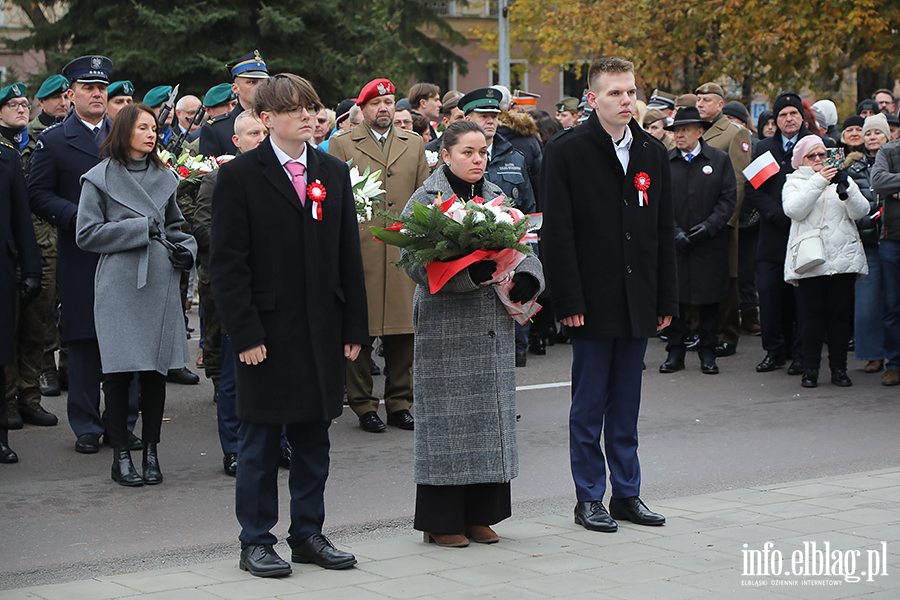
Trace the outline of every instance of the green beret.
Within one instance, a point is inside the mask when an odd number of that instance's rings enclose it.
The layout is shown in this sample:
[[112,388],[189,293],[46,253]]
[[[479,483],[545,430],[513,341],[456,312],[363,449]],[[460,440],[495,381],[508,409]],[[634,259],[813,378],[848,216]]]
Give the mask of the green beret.
[[40,87],[35,97],[40,100],[52,95],[65,92],[69,89],[69,83],[65,76],[57,74],[50,77],[45,80]]
[[0,106],[5,104],[14,98],[27,96],[27,88],[23,83],[17,82],[0,90]]
[[207,92],[203,100],[203,106],[208,108],[216,106],[223,103],[228,102],[236,98],[236,96],[232,90],[232,84],[228,83],[223,83],[212,87]]
[[164,86],[155,87],[148,91],[142,99],[142,103],[152,108],[159,106],[166,101],[173,90],[172,86]]
[[108,99],[118,96],[134,96],[134,87],[131,81],[127,80],[117,81],[109,85],[107,89],[108,95]]

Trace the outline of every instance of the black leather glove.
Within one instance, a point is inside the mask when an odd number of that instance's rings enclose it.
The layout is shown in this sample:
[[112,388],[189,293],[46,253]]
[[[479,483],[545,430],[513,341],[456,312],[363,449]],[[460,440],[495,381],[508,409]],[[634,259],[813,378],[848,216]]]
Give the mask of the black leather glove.
[[185,270],[185,271],[190,270],[193,265],[193,258],[189,250],[181,244],[176,244],[169,257],[169,259],[174,268]]
[[694,226],[693,226],[689,232],[688,236],[692,243],[696,244],[710,238],[707,226],[703,224],[699,224]]
[[675,239],[675,243],[676,249],[681,250],[687,250],[692,246],[692,242],[688,235],[681,231],[676,234]]
[[510,290],[509,295],[510,299],[516,303],[522,303],[531,300],[537,295],[539,288],[539,284],[536,278],[530,274],[516,272],[512,278],[513,286]]
[[847,200],[849,196],[848,189],[849,189],[848,178],[848,174],[846,170],[842,169],[835,174],[830,183],[836,184],[837,188],[837,194],[841,200]]
[[20,293],[21,305],[23,306],[27,305],[37,298],[41,291],[41,279],[38,277],[26,277],[22,280]]
[[159,223],[153,219],[149,219],[149,238],[159,238],[162,234]]
[[469,275],[473,282],[477,284],[490,280],[492,278],[497,266],[496,261],[483,261],[470,265],[468,268]]

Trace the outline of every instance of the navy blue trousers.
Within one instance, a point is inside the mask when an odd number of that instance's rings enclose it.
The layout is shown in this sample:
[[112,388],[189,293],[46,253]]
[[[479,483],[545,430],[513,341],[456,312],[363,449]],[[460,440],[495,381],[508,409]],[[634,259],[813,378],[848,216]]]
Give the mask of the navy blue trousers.
[[230,339],[225,335],[221,336],[221,371],[217,404],[217,414],[218,430],[223,454],[238,453],[238,444],[240,421],[236,415],[236,391],[235,368],[234,362],[235,358]]
[[293,548],[314,534],[321,533],[325,515],[324,506],[324,491],[329,469],[329,455],[330,445],[328,433],[329,421],[321,421],[283,425],[278,424],[270,425],[241,421],[236,483],[236,516],[242,528],[239,538],[242,546],[277,543],[277,539],[271,532],[278,519],[278,465],[283,427],[293,451],[289,475],[290,507],[291,521],[287,541]]
[[[647,345],[647,338],[599,338],[583,339],[573,338],[572,397],[569,426],[571,467],[578,501],[603,501],[606,489],[606,465],[608,465],[613,498],[639,497],[641,476],[637,452],[638,444],[637,424],[640,405],[643,361]],[[603,435],[606,457],[601,447],[601,431]]]

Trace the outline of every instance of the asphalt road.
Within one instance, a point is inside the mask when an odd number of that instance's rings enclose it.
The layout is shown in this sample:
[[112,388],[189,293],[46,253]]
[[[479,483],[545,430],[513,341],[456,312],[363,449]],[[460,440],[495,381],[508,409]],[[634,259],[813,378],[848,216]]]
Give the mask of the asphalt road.
[[[159,456],[166,481],[162,485],[132,489],[118,486],[109,479],[110,449],[91,456],[74,453],[74,437],[65,419],[65,397],[44,399],[44,406],[60,417],[60,425],[50,428],[28,427],[10,433],[10,442],[21,458],[17,465],[0,465],[0,499],[5,527],[0,537],[0,589],[58,582],[239,556],[238,527],[233,511],[233,479],[223,475],[211,383],[204,379],[199,386],[170,385]],[[688,354],[688,370],[666,376],[657,372],[665,356],[664,344],[652,339],[648,349],[640,427],[644,498],[652,508],[653,501],[735,488],[892,467],[900,465],[900,388],[882,388],[879,376],[861,373],[862,363],[850,360],[853,388],[838,388],[827,383],[808,391],[784,370],[758,375],[753,368],[763,355],[758,338],[744,337],[735,356],[719,360],[721,375],[701,375],[696,355]],[[326,533],[338,542],[410,532],[416,491],[412,479],[413,433],[391,428],[379,435],[362,432],[353,413],[349,409],[332,425],[331,473],[326,492]],[[568,413],[571,346],[555,345],[544,357],[530,356],[527,368],[518,369],[519,438],[520,475],[512,484],[514,518],[568,512],[575,502],[568,461]],[[274,532],[283,540],[288,523],[286,471],[282,470],[282,517]],[[197,339],[189,341],[196,354]]]

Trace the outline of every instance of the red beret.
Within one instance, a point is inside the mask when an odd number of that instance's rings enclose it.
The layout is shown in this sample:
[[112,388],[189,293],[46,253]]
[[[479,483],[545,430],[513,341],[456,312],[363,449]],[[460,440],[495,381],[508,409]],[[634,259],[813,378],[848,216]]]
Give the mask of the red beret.
[[356,102],[358,106],[362,107],[367,101],[377,97],[395,93],[394,85],[387,79],[383,78],[379,78],[370,82],[363,87]]

